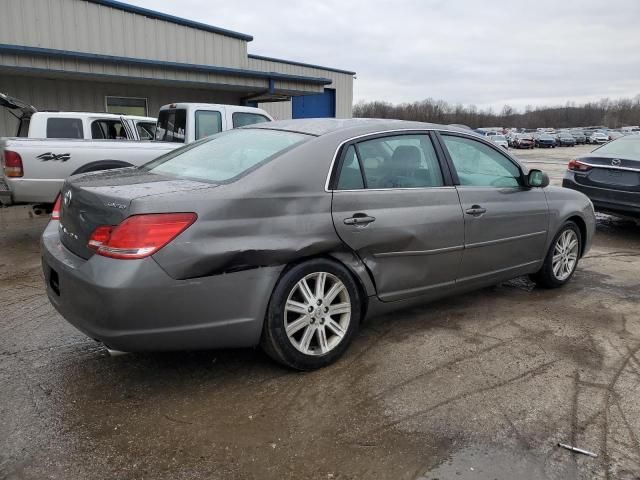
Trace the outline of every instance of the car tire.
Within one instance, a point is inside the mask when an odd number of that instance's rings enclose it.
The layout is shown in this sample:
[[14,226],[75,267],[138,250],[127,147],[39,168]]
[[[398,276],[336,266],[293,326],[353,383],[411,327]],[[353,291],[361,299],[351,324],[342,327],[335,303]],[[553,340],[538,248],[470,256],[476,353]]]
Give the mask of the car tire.
[[562,227],[555,236],[546,255],[541,269],[529,277],[539,286],[545,288],[557,288],[563,286],[573,277],[579,261],[582,247],[582,240],[580,230],[574,222],[568,221]]
[[[307,371],[324,367],[336,361],[346,350],[358,330],[362,308],[358,285],[349,271],[342,265],[332,260],[317,258],[295,265],[284,273],[278,282],[272,294],[267,311],[261,341],[262,348],[272,359],[293,369]],[[333,307],[339,313],[329,313]],[[319,281],[323,281],[324,288],[319,287]]]

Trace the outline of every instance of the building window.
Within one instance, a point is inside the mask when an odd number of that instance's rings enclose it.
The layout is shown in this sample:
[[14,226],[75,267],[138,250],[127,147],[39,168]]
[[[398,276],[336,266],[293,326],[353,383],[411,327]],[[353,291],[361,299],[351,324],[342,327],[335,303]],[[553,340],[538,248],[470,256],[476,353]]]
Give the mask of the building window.
[[125,115],[147,116],[147,98],[125,97],[106,96],[106,112],[111,113]]

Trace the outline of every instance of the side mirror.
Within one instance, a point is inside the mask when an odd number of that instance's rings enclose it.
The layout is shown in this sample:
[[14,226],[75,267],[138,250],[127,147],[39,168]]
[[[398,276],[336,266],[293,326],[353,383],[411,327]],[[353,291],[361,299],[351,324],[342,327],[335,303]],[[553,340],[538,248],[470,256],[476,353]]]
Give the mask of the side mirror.
[[529,187],[535,187],[542,188],[546,187],[550,184],[550,180],[547,174],[540,170],[536,169],[529,170],[527,177],[527,182]]

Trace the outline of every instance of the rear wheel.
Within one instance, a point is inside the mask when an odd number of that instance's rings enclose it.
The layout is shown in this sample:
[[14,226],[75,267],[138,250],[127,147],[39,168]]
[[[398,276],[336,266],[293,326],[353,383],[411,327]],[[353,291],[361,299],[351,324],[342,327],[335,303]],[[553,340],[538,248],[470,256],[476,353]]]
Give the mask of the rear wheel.
[[357,285],[348,270],[339,263],[325,259],[314,259],[295,266],[285,273],[275,288],[269,305],[262,336],[261,344],[266,353],[275,360],[292,368],[300,370],[311,370],[323,367],[336,361],[348,347],[359,326],[361,310],[361,301]]
[[530,277],[540,286],[546,288],[557,288],[566,284],[571,278],[575,272],[580,256],[582,240],[579,228],[574,222],[569,221],[565,223],[558,233],[557,233],[545,258],[542,268]]

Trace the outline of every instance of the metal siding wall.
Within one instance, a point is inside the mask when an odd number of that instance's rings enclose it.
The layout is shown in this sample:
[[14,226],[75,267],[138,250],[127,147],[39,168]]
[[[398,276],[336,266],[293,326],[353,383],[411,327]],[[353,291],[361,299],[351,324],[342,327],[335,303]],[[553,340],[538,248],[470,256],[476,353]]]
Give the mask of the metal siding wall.
[[241,77],[230,75],[222,75],[213,73],[197,72],[150,66],[143,66],[103,63],[99,61],[90,61],[48,58],[26,55],[0,54],[0,66],[14,66],[28,68],[39,68],[85,74],[97,74],[118,75],[132,78],[151,79],[166,81],[186,81],[235,86],[254,87],[258,89],[268,89],[268,79]]
[[286,120],[292,118],[292,101],[286,101],[284,102],[275,102],[259,103],[258,107],[263,109],[269,113],[275,120]]
[[81,0],[3,0],[0,18],[0,43],[12,44],[131,57],[243,68],[247,66],[246,41],[161,20],[154,19]]
[[[60,110],[101,112],[105,111],[105,96],[123,96],[147,98],[149,116],[155,117],[161,105],[178,101],[235,104],[240,103],[240,95],[233,92],[170,87],[85,81],[58,79],[46,79],[0,74],[0,90],[34,105],[38,110]],[[6,109],[0,109],[0,137],[15,135],[17,127],[17,122]]]
[[[323,88],[334,88],[336,91],[336,118],[352,118],[353,92],[353,76],[351,75],[318,68],[306,67],[289,64],[285,62],[278,62],[259,59],[248,58],[248,68],[261,71],[276,71],[290,74],[319,77],[328,78],[332,80],[332,84],[324,86]],[[316,91],[322,91],[321,87]],[[289,118],[291,113],[289,107]]]

